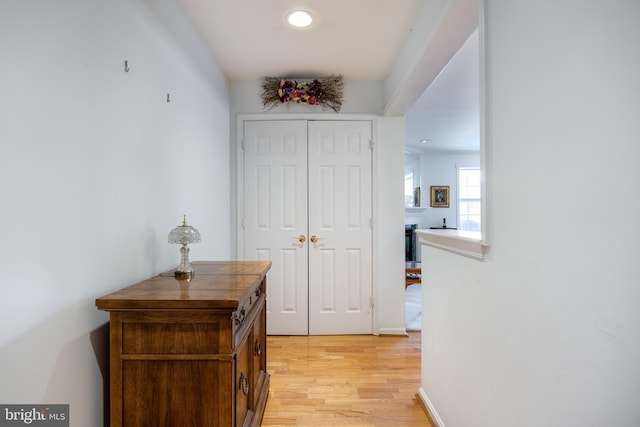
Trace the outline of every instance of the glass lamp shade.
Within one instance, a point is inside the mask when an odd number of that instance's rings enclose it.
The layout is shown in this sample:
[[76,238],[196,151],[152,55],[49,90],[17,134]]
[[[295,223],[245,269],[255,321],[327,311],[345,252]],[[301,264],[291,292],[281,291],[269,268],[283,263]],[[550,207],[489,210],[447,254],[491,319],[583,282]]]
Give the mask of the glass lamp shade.
[[175,275],[176,279],[183,280],[190,280],[193,274],[193,270],[189,262],[189,250],[187,246],[190,243],[198,243],[202,240],[199,231],[187,223],[186,216],[184,216],[182,225],[175,228],[168,234],[168,242],[172,244],[180,244],[182,245],[180,249],[181,257],[180,265],[176,268]]

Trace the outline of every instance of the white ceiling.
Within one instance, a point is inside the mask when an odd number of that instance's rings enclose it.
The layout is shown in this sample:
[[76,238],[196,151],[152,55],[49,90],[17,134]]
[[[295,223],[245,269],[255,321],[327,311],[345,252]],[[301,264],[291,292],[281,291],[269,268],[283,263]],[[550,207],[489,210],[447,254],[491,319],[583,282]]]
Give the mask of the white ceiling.
[[[408,151],[416,152],[450,150],[463,151],[478,151],[480,134],[479,125],[479,55],[478,34],[476,30],[438,76],[405,115],[405,146]],[[422,140],[430,141],[423,144]]]
[[[179,0],[187,14],[213,52],[229,80],[249,80],[267,76],[306,77],[319,75],[342,74],[346,80],[383,80],[389,70],[397,52],[410,28],[414,17],[420,5],[420,0],[218,0]],[[286,13],[295,9],[304,9],[310,11],[318,21],[309,29],[294,29],[286,23]]]
[[[258,79],[264,76],[299,78],[303,77],[342,74],[345,80],[385,80],[399,50],[414,25],[413,20],[424,3],[430,0],[179,0],[187,15],[210,48],[229,81]],[[406,116],[407,148],[413,151],[448,149],[477,149],[477,139],[470,145],[474,131],[469,126],[478,122],[472,116],[478,109],[469,108],[469,103],[479,104],[471,98],[477,91],[477,42],[466,50],[476,49],[476,65],[472,64],[469,52],[457,55],[430,87]],[[316,20],[309,29],[293,29],[286,22],[286,13],[294,9],[304,9],[311,12]],[[424,145],[415,142],[421,139],[431,139],[431,143]]]

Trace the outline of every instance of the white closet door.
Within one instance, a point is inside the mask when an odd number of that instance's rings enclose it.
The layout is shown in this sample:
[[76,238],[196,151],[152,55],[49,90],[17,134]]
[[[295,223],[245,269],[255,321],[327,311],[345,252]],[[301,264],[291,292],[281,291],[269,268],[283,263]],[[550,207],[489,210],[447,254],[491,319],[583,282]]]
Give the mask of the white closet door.
[[244,220],[245,260],[272,260],[272,265],[268,279],[267,302],[267,334],[308,335],[308,276],[307,149],[307,121],[244,121],[244,161],[245,209]]
[[371,301],[372,291],[372,185],[371,121],[351,121],[337,122],[311,121],[308,126],[309,150],[308,181],[309,193],[309,330],[310,335],[335,334],[371,334],[373,326]]

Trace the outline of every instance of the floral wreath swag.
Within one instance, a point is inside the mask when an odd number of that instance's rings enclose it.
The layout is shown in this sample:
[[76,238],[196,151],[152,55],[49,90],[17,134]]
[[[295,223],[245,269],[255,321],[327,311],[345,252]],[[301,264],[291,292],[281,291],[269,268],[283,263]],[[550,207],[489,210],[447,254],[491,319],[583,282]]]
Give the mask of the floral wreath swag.
[[269,110],[280,104],[292,102],[310,105],[319,105],[326,109],[330,108],[336,112],[340,111],[342,103],[343,77],[340,75],[332,75],[327,78],[320,80],[316,79],[307,83],[300,83],[295,80],[273,77],[263,77],[261,95],[263,107]]

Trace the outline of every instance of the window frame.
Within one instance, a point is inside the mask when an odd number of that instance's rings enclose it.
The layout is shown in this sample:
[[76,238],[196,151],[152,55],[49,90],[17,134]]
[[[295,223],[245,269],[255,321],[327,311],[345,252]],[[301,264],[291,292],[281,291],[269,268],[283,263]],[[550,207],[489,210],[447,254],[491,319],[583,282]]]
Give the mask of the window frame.
[[[457,205],[456,209],[457,225],[458,229],[471,232],[480,232],[482,229],[482,173],[480,166],[457,166],[457,173],[456,177],[457,181]],[[462,171],[477,171],[478,175],[480,196],[477,198],[465,198],[464,202],[477,202],[480,207],[480,212],[478,220],[479,228],[478,230],[470,230],[462,227],[461,205],[463,204],[463,198],[461,197],[462,191],[461,192],[462,185],[460,179]]]

